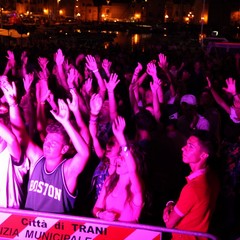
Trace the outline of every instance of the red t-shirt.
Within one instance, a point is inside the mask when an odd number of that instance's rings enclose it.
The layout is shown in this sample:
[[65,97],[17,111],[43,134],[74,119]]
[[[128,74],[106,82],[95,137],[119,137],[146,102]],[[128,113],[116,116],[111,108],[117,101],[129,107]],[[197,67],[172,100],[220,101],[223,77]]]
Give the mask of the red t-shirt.
[[[215,208],[217,198],[219,191],[219,182],[215,174],[208,169],[202,169],[190,174],[187,178],[187,184],[183,188],[181,192],[180,196],[174,208],[175,212],[182,218],[175,228],[180,230],[184,230],[202,232],[207,232],[212,214]],[[204,239],[181,234],[173,234],[173,240],[182,239],[187,240]]]

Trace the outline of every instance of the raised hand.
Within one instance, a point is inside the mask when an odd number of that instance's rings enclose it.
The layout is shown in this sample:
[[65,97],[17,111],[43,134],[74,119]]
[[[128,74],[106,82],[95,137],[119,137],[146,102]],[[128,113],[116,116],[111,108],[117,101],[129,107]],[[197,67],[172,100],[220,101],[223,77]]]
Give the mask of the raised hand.
[[44,71],[39,71],[37,74],[37,75],[39,79],[39,80],[43,80],[47,81],[48,77],[46,72]]
[[233,96],[236,95],[237,91],[236,93],[236,82],[233,78],[229,78],[227,79],[226,80],[227,88],[223,87],[222,89],[227,92],[233,95]]
[[103,101],[100,95],[98,94],[93,94],[90,100],[90,104],[91,114],[96,115],[98,115],[102,107]]
[[21,55],[21,58],[22,64],[26,66],[26,65],[28,61],[27,52],[25,51],[23,51]]
[[96,58],[91,55],[87,55],[86,58],[86,65],[89,70],[93,71],[98,69],[96,60],[94,59]]
[[164,54],[160,53],[158,56],[159,58],[159,62],[158,63],[159,67],[163,69],[164,70],[166,70],[168,66],[167,58]]
[[0,85],[6,99],[9,105],[10,106],[16,104],[17,95],[17,91],[16,87],[15,82],[12,82],[12,84],[9,83],[8,80],[7,76],[1,76],[0,79]]
[[72,96],[72,101],[69,100],[71,99],[67,99],[67,103],[70,110],[73,112],[77,111],[79,109],[78,98],[76,92],[72,89],[71,88],[70,92]]
[[159,88],[161,84],[161,80],[158,79],[156,82],[156,80],[152,82],[150,82],[150,87],[152,92],[155,93],[156,93]]
[[55,55],[55,61],[58,66],[63,64],[65,58],[63,54],[61,49],[58,49]]
[[26,92],[28,92],[34,79],[34,73],[28,73],[30,74],[26,74],[23,79],[24,88]]
[[142,64],[138,62],[138,64],[134,71],[134,75],[138,75],[142,70],[143,69]]
[[107,59],[103,59],[102,63],[102,67],[106,72],[110,72],[110,67],[111,69],[112,62]]
[[112,128],[113,132],[115,136],[118,139],[119,142],[122,142],[120,141],[119,140],[123,138],[121,137],[124,137],[124,130],[126,126],[126,123],[124,118],[120,116],[119,116],[113,121]]
[[40,66],[42,70],[46,70],[48,62],[49,62],[47,58],[43,57],[38,57],[38,61],[39,65]]
[[67,74],[67,79],[68,87],[71,88],[69,89],[74,88],[74,84],[76,75],[75,70],[74,68],[70,68],[70,69]]
[[92,78],[88,78],[84,83],[83,88],[85,92],[86,92],[89,96],[92,90]]
[[40,80],[36,85],[36,96],[38,101],[40,102],[44,102],[48,99],[50,92],[49,88],[48,87],[47,81],[43,80]]
[[11,68],[15,66],[15,60],[14,53],[12,51],[8,50],[7,53],[6,59],[7,58],[8,59],[8,63],[7,64],[9,68]]
[[110,75],[109,82],[106,82],[104,79],[106,87],[108,91],[108,92],[112,93],[110,92],[114,92],[114,90],[117,85],[120,81],[118,78],[118,75],[115,73],[114,73]]
[[147,65],[147,72],[150,76],[154,77],[157,76],[157,69],[155,63],[151,62],[150,61]]
[[67,105],[64,101],[65,100],[59,99],[58,100],[58,112],[53,111],[55,110],[50,110],[50,111],[56,120],[62,124],[63,124],[69,120],[69,109]]

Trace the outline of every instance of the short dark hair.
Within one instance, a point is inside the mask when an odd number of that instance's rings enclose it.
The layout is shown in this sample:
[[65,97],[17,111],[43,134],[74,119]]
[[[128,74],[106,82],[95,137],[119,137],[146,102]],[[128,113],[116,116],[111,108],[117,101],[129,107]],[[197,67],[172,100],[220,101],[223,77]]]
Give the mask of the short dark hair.
[[151,113],[147,110],[146,109],[142,109],[134,116],[135,124],[137,129],[146,130],[150,132],[156,129],[157,125],[157,123],[155,119]]
[[196,137],[196,139],[197,137],[201,146],[204,150],[205,151],[210,155],[214,154],[213,153],[213,146],[210,136],[209,132],[204,130],[195,130],[191,135]]
[[57,133],[63,136],[64,143],[65,145],[69,145],[70,139],[66,131],[63,126],[58,122],[54,121],[50,123],[49,123],[47,127],[46,128],[47,133]]

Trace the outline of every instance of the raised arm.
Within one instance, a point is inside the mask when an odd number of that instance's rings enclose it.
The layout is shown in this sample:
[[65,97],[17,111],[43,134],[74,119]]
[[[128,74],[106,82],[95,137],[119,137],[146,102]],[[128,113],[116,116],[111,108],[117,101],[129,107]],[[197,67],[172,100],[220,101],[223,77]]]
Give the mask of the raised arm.
[[[158,85],[159,81],[157,74],[157,70],[156,66],[154,62],[149,62],[147,65],[147,73],[152,77],[153,81],[157,83]],[[162,88],[158,88],[157,90],[157,94],[158,100],[160,103],[163,103],[163,95]]]
[[170,75],[168,68],[168,63],[166,55],[165,55],[161,53],[157,56],[159,57],[159,61],[158,64],[161,69],[162,69],[166,76],[170,84],[170,92],[172,97],[173,97],[177,94],[176,93],[175,89],[173,85],[171,73]]
[[90,55],[87,55],[86,57],[87,65],[86,63],[87,68],[93,72],[97,80],[99,88],[99,94],[101,95],[102,99],[105,99],[106,87],[104,81],[101,76],[99,72],[99,70],[97,64],[97,63],[94,57]]
[[72,96],[72,101],[69,100],[71,99],[67,99],[67,101],[69,108],[73,113],[77,123],[80,130],[80,133],[83,138],[88,145],[90,141],[90,137],[89,130],[84,121],[81,114],[78,99],[78,94],[76,89],[70,89],[70,92]]
[[18,104],[16,100],[17,98],[17,94],[16,87],[14,82],[13,81],[11,85],[7,80],[7,77],[3,76],[5,77],[1,77],[1,88],[7,101],[9,105],[9,112],[11,125],[13,132],[17,138],[19,143],[24,146],[26,152],[26,156],[28,157],[32,164],[42,155],[42,151],[31,139],[27,133],[20,111]]
[[[40,137],[42,141],[45,139],[46,133],[47,120],[45,112],[45,106],[46,100],[50,98],[50,91],[48,88],[48,83],[46,79],[41,79],[41,77],[36,85],[36,102],[37,106],[36,113],[36,126],[39,133]],[[39,76],[40,78],[40,75]]]
[[5,57],[9,60],[8,61],[4,71],[3,75],[7,75],[9,71],[12,71],[12,75],[15,76],[16,74],[16,63],[14,53],[12,51],[8,50],[7,52],[7,56]]
[[93,144],[93,145],[96,155],[101,159],[104,155],[105,151],[101,146],[97,136],[98,122],[98,115],[102,107],[102,99],[100,95],[98,94],[93,94],[90,100],[90,107],[91,111],[90,111],[89,130],[92,138]]
[[3,140],[7,143],[7,147],[11,156],[13,157],[14,162],[18,163],[20,161],[21,157],[21,150],[20,145],[16,137],[9,128],[2,122],[5,120],[1,121],[0,122],[0,135]]
[[25,51],[23,51],[21,55],[21,64],[22,62],[21,71],[21,77],[26,77],[24,76],[28,73],[27,72],[26,68],[28,60],[27,52]]
[[139,103],[139,86],[141,83],[139,81],[139,73],[141,72],[142,68],[142,64],[140,63],[138,63],[137,67],[136,67],[132,76],[132,78],[131,82],[129,86],[129,97],[130,101],[134,114],[136,114],[139,110],[138,101]]
[[[155,118],[157,122],[159,122],[161,115],[160,104],[160,100],[159,102],[158,96],[159,88],[161,88],[161,81],[159,80],[151,82],[150,83],[150,87],[152,92],[153,100],[153,110],[154,118]],[[161,89],[160,91],[162,92]]]
[[111,74],[110,70],[111,68],[112,62],[111,62],[107,59],[103,59],[102,63],[102,67],[104,70],[108,78],[110,78],[110,74]]
[[78,106],[81,112],[85,114],[87,115],[88,111],[88,109],[86,105],[86,103],[81,95],[81,93],[78,93],[78,88],[76,84],[76,83],[78,80],[78,72],[76,68],[71,67],[68,72],[67,75],[67,81],[68,87],[71,92],[72,88],[77,95],[78,105]]
[[66,90],[68,90],[68,86],[67,81],[64,70],[63,65],[65,57],[63,54],[61,49],[58,49],[55,55],[55,59],[56,65],[57,75],[58,83]]
[[78,176],[83,170],[86,164],[89,157],[89,149],[87,144],[83,138],[75,128],[74,128],[69,119],[69,109],[66,103],[61,99],[58,100],[58,105],[59,109],[57,113],[52,110],[51,111],[52,114],[56,120],[62,124],[69,136],[74,147],[77,152],[73,157],[67,161],[66,162],[64,166],[64,173],[66,181],[67,187],[71,194],[73,194],[76,188],[77,182],[76,180]]
[[114,93],[114,89],[115,89],[117,85],[120,81],[118,78],[118,76],[115,72],[114,74],[111,74],[108,83],[106,80],[105,82],[105,86],[106,84],[108,94],[109,102],[109,109],[110,119],[112,123],[113,121],[118,115],[117,109],[117,105]]
[[230,114],[230,106],[228,105],[227,104],[214,89],[211,84],[210,79],[207,77],[206,79],[208,83],[208,87],[210,90],[216,102],[229,114]]
[[23,78],[23,83],[25,91],[25,93],[22,97],[20,103],[20,105],[21,109],[22,107],[25,124],[26,125],[28,126],[28,131],[30,136],[33,136],[34,132],[36,128],[36,123],[34,107],[34,103],[32,95],[31,86],[34,79],[34,73],[26,73]]
[[128,147],[127,141],[124,134],[124,130],[126,126],[126,124],[124,118],[119,116],[120,117],[116,118],[112,125],[112,128],[113,132],[121,147],[122,148],[121,155],[124,159],[127,165],[128,171],[130,177],[131,185],[131,190],[134,195],[133,198],[133,203],[137,206],[141,206],[143,202],[142,190],[142,186],[140,178],[140,176],[138,175],[136,163],[133,155],[130,148],[129,150]]

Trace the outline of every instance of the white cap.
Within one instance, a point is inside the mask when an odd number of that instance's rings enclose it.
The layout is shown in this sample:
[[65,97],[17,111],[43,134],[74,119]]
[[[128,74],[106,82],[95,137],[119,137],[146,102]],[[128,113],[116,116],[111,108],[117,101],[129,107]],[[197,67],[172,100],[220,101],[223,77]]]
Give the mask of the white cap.
[[197,101],[195,96],[190,94],[185,94],[187,95],[182,96],[180,103],[182,104],[184,102],[190,105],[197,105]]

